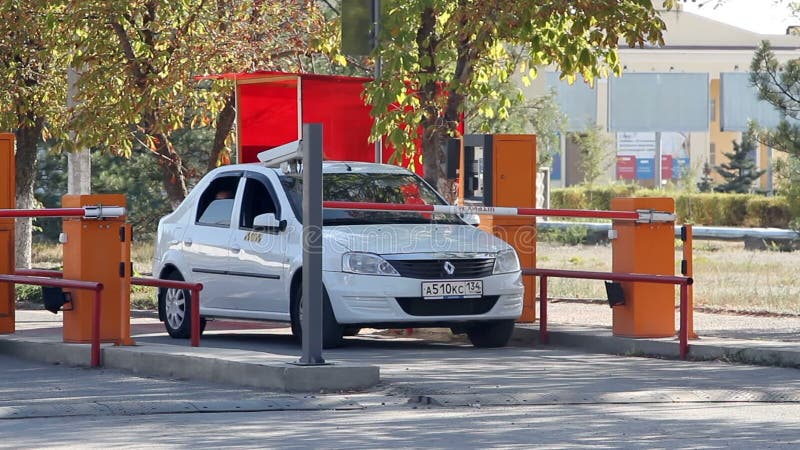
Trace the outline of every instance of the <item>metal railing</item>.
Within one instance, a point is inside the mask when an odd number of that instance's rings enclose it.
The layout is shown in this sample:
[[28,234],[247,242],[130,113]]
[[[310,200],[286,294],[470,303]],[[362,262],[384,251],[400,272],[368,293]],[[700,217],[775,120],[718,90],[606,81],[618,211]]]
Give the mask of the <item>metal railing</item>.
[[[800,239],[800,233],[790,229],[770,228],[753,228],[733,227],[707,226],[693,225],[694,237],[698,239],[721,240],[742,240],[748,238],[780,240],[789,240]],[[612,223],[586,222],[548,221],[542,221],[537,223],[537,229],[543,230],[554,229],[562,229],[578,227],[587,229],[588,231],[602,233],[612,229]],[[675,236],[680,236],[681,225],[674,225]]]
[[12,275],[2,274],[0,277],[0,282],[6,282],[14,284],[23,284],[74,289],[90,290],[95,291],[92,315],[91,346],[91,367],[100,367],[101,363],[100,356],[100,343],[101,309],[103,284],[98,282],[75,280],[66,280],[58,278],[45,278],[40,275],[27,276],[19,274]]
[[624,273],[581,271],[530,268],[522,268],[522,274],[527,275],[539,276],[540,280],[540,338],[543,343],[548,343],[547,323],[548,319],[547,310],[547,277],[560,278],[589,279],[599,280],[631,282],[641,282],[680,285],[680,320],[679,341],[679,353],[681,359],[686,359],[688,352],[689,327],[688,322],[688,286],[693,284],[693,279],[689,277]]
[[[190,336],[191,346],[198,347],[200,339],[200,317],[199,312],[200,292],[203,288],[202,283],[196,283],[173,280],[166,280],[151,278],[135,277],[131,277],[131,285],[137,285],[141,286],[186,289],[190,291]],[[16,275],[24,275],[36,277],[40,277],[63,278],[63,272],[55,270],[41,269],[26,269],[18,268],[15,272]]]
[[190,332],[191,346],[198,347],[200,339],[200,314],[199,309],[200,305],[200,292],[203,288],[203,284],[182,281],[157,279],[153,278],[131,277],[131,285],[135,285],[162,288],[188,289],[191,293],[190,300]]

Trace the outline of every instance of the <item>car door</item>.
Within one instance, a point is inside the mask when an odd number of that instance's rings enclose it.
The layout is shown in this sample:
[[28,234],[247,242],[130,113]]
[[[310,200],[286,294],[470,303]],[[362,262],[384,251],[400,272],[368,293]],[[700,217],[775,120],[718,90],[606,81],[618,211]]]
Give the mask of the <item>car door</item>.
[[221,174],[211,181],[199,198],[195,211],[195,216],[183,237],[182,247],[184,256],[191,271],[191,280],[204,284],[201,296],[202,308],[208,307],[230,309],[230,294],[233,285],[227,276],[230,254],[230,246],[235,198],[242,171]]
[[244,186],[239,209],[235,216],[236,224],[232,227],[231,252],[229,275],[236,286],[232,301],[235,308],[241,310],[277,313],[288,313],[288,300],[285,296],[284,284],[287,283],[286,238],[287,234],[282,227],[274,227],[270,229],[261,229],[254,226],[255,218],[263,214],[274,214],[279,223],[286,224],[281,220],[281,210],[273,185],[265,174],[247,171],[243,180]]

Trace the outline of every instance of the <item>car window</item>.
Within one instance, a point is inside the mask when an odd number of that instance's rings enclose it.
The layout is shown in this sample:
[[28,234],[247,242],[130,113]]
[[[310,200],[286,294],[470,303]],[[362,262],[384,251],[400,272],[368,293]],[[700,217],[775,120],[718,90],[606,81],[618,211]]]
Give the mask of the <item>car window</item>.
[[267,186],[260,180],[253,178],[247,178],[243,194],[239,225],[241,228],[252,229],[254,218],[259,215],[267,213],[273,213],[278,215],[274,200]]
[[232,199],[215,199],[207,207],[197,222],[199,224],[206,225],[229,226],[234,200]]
[[230,226],[231,216],[233,209],[235,193],[239,180],[239,176],[230,176],[226,177],[220,177],[213,180],[200,197],[197,208],[196,223],[200,225],[223,226]]
[[[323,199],[333,201],[366,202],[433,205],[446,203],[430,186],[415,175],[403,173],[329,173],[323,175]],[[425,223],[430,222],[460,224],[465,223],[454,215],[408,212],[353,211],[330,209],[325,209],[323,213],[323,224],[330,225],[386,223]],[[281,178],[281,182],[294,211],[299,216],[302,210],[302,177],[298,175],[286,175]]]

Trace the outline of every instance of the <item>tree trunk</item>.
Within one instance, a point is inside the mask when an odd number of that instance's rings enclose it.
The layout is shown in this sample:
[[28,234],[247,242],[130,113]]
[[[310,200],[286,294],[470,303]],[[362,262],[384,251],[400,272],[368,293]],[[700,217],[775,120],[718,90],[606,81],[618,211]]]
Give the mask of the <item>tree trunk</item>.
[[446,168],[446,143],[449,135],[448,130],[437,125],[437,118],[426,118],[422,121],[423,129],[422,145],[423,151],[423,167],[425,180],[435,188],[439,193],[443,195],[448,202],[453,203],[455,199],[451,181],[447,179],[445,170]]
[[[23,123],[28,123],[33,125],[19,127],[16,132],[17,146],[15,157],[16,191],[16,209],[31,209],[34,205],[34,183],[37,160],[37,145],[40,139],[43,125],[43,118],[29,115]],[[17,218],[15,227],[16,267],[23,268],[31,268],[32,218]]]
[[173,209],[178,207],[188,194],[188,189],[186,181],[186,171],[183,165],[181,156],[177,153],[165,134],[159,134],[155,136],[158,142],[158,154],[162,156],[160,160],[163,176],[163,185],[169,201]]
[[236,115],[235,106],[235,93],[232,93],[226,100],[223,108],[218,115],[216,123],[216,127],[214,140],[210,157],[208,163],[208,171],[212,170],[220,165],[220,154],[225,146],[225,142],[232,129]]

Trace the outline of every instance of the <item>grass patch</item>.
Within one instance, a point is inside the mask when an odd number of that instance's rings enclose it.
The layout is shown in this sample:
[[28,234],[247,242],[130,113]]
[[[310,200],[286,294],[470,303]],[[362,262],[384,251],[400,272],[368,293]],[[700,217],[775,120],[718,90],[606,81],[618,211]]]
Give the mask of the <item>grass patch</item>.
[[537,230],[537,239],[544,242],[550,242],[568,245],[575,245],[587,243],[588,234],[588,230],[585,226],[575,225],[571,225],[563,228],[559,228],[541,229]]
[[[694,306],[718,310],[727,310],[739,312],[763,312],[794,315],[800,315],[800,278],[796,274],[796,267],[800,266],[800,252],[782,252],[745,250],[742,242],[710,241],[694,241]],[[569,245],[540,239],[537,245],[537,266],[546,268],[610,272],[612,259],[611,245]],[[605,289],[602,281],[549,278],[549,295],[556,298],[605,299]],[[35,244],[33,250],[33,266],[40,268],[61,268],[61,245]],[[153,243],[134,242],[132,256],[135,276],[150,275],[152,263]],[[156,288],[133,286],[131,294],[131,308],[136,309],[156,309]],[[17,287],[17,300],[21,307],[36,307],[41,305],[41,288],[21,285]],[[682,250],[675,249],[675,273],[679,275]],[[675,296],[677,303],[678,295],[677,288]]]

